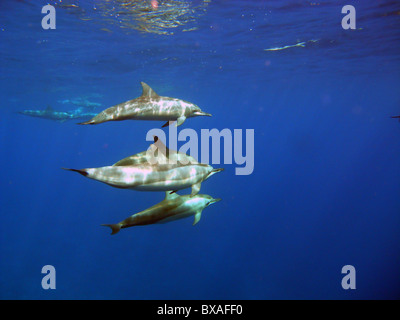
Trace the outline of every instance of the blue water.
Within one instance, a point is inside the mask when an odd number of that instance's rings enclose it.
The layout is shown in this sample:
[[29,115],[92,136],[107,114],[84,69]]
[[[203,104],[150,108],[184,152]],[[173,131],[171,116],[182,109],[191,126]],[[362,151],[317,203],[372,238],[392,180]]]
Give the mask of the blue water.
[[[0,1],[0,146],[1,154],[0,299],[400,299],[400,123],[389,116],[400,115],[400,5],[398,1],[197,1],[189,2],[193,16],[178,27],[159,25],[156,32],[138,30],[136,18],[127,14],[119,16],[101,1],[66,2],[76,6],[59,6],[56,1],[56,30],[44,30],[41,26],[43,1]],[[147,149],[146,133],[153,128],[160,128],[162,122],[142,121],[109,122],[95,126],[77,126],[75,121],[59,122],[25,116],[15,112],[27,109],[44,109],[49,105],[58,110],[69,110],[75,107],[58,101],[85,96],[107,107],[135,98],[141,94],[140,80],[148,83],[158,94],[191,101],[214,116],[188,119],[179,129],[255,129],[255,165],[252,175],[235,176],[236,163],[215,165],[226,169],[202,184],[201,192],[224,200],[205,209],[199,224],[192,226],[192,218],[169,223],[128,228],[113,236],[100,224],[117,222],[164,199],[163,192],[144,192],[117,189],[60,169],[106,166],[130,155]],[[342,7],[348,3],[356,8],[356,30],[341,29]],[[344,265],[353,265],[356,271],[356,289],[344,290],[341,285]],[[41,284],[45,264],[56,268],[56,289],[43,290]],[[270,51],[264,49],[293,45],[307,41],[306,46]],[[159,1],[160,8],[172,1]]]

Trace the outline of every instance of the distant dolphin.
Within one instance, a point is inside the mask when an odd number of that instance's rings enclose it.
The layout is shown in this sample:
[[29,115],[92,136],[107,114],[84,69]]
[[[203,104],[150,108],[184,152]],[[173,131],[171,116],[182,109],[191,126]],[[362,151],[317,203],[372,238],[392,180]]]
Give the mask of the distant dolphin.
[[85,98],[80,97],[72,100],[68,99],[62,100],[58,100],[59,103],[68,104],[73,104],[75,105],[84,107],[92,110],[98,107],[101,107],[102,105],[101,103],[93,102],[89,101]]
[[164,200],[157,204],[145,210],[135,214],[116,224],[103,224],[103,226],[109,226],[112,230],[111,234],[115,234],[119,232],[121,228],[126,228],[141,225],[146,225],[158,223],[164,223],[188,217],[194,215],[194,220],[193,225],[197,224],[200,220],[203,209],[212,204],[221,200],[222,199],[215,199],[208,195],[202,194],[193,196],[187,195],[181,196],[174,193],[173,195],[166,191],[166,196]]
[[400,123],[400,116],[391,116],[391,118],[398,118]]
[[186,119],[186,118],[198,116],[210,116],[212,115],[202,111],[199,107],[192,103],[182,100],[174,98],[160,96],[153,91],[148,85],[141,81],[143,91],[141,96],[135,99],[111,107],[101,112],[92,119],[86,122],[78,123],[83,125],[90,124],[97,124],[109,121],[134,120],[151,120],[168,121],[162,126],[164,127],[169,125],[169,121],[177,121],[176,126],[180,126]]
[[[176,152],[166,155],[160,154],[154,159],[157,161],[150,161],[149,154],[141,153],[125,158],[110,166],[96,168],[74,169],[63,168],[63,169],[77,172],[88,178],[96,180],[117,188],[130,189],[141,191],[175,191],[192,187],[191,195],[195,195],[199,192],[202,182],[223,169],[215,169],[210,165],[199,163],[192,158],[195,161],[190,161],[183,163],[179,159],[183,160],[185,154]],[[155,147],[159,138],[155,137],[156,143],[151,146]]]
[[56,111],[50,107],[42,110],[28,110],[18,111],[17,113],[29,116],[52,120],[62,122],[69,120],[76,119],[87,119],[93,117],[96,113],[87,112],[83,112],[79,107],[79,109],[67,112],[65,111]]

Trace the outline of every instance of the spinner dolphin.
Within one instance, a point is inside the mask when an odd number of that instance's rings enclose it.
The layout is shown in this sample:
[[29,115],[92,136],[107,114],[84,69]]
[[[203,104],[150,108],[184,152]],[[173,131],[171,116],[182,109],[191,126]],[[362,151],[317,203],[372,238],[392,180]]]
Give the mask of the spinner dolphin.
[[[165,153],[161,148],[163,144],[157,144],[159,138],[155,137],[155,143],[149,149],[154,152],[159,151],[157,157],[153,159],[152,152],[142,152],[123,159],[113,165],[95,168],[73,169],[63,168],[63,169],[77,172],[88,178],[96,180],[117,188],[130,189],[141,191],[175,191],[188,188],[192,188],[191,195],[195,195],[199,192],[202,182],[217,173],[223,170],[223,168],[215,169],[211,166],[207,164],[198,163],[195,159],[183,153],[171,152],[168,148]],[[187,162],[177,161],[185,159]],[[189,159],[194,161],[187,161]]]
[[193,225],[197,224],[201,217],[202,211],[208,206],[222,199],[215,199],[208,195],[200,194],[193,196],[187,195],[181,196],[175,193],[171,194],[167,191],[166,193],[165,199],[159,203],[145,210],[135,214],[120,222],[115,224],[103,224],[103,226],[109,226],[112,230],[112,234],[116,234],[122,228],[126,228],[141,225],[146,225],[158,223],[164,223],[185,218],[190,216],[194,216],[194,220]]
[[169,125],[170,121],[176,121],[176,126],[181,125],[186,119],[186,118],[198,116],[211,116],[211,114],[205,113],[195,104],[182,100],[174,98],[160,96],[151,88],[143,82],[141,82],[143,91],[141,96],[135,99],[127,101],[111,107],[101,112],[90,120],[79,124],[85,125],[90,124],[98,124],[110,121],[133,120],[151,120],[168,121],[162,126],[164,127]]

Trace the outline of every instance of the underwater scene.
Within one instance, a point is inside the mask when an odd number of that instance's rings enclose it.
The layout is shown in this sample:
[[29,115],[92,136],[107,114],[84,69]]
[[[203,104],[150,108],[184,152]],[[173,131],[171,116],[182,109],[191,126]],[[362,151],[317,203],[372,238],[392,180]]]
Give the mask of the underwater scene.
[[385,0],[374,1],[228,0],[62,0],[52,1],[6,0],[0,1],[0,147],[1,153],[0,300],[374,300],[400,299],[400,1]]

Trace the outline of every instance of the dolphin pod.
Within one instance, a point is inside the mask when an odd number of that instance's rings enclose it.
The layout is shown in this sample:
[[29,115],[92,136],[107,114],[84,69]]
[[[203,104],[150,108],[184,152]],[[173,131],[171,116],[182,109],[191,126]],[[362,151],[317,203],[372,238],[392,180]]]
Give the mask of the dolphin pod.
[[[164,191],[166,195],[163,201],[147,209],[135,214],[116,224],[102,224],[112,229],[112,234],[119,232],[121,228],[158,223],[163,223],[191,216],[195,216],[193,226],[200,220],[203,209],[212,204],[221,200],[205,194],[199,194],[201,183],[216,173],[225,170],[221,168],[214,169],[211,165],[199,163],[196,159],[184,153],[169,149],[156,135],[154,141],[147,150],[122,159],[112,165],[94,168],[77,169],[62,168],[66,170],[77,172],[86,177],[104,183],[113,187],[141,191]],[[141,82],[143,91],[140,97],[111,107],[101,112],[88,121],[78,124],[98,124],[109,121],[118,121],[130,119],[135,120],[154,120],[167,121],[162,127],[168,126],[171,121],[176,121],[176,126],[180,126],[188,117],[203,116],[211,116],[192,103],[179,99],[159,96],[146,84]],[[191,193],[187,195],[179,195],[175,192],[191,187]]]
[[135,120],[152,120],[167,121],[162,127],[168,126],[170,121],[176,121],[176,126],[180,126],[187,119],[185,118],[200,116],[211,116],[211,114],[203,112],[197,105],[186,101],[174,98],[160,96],[149,86],[143,82],[141,82],[142,88],[142,95],[138,98],[121,103],[111,107],[101,112],[90,120],[85,122],[77,123],[83,125],[92,124],[98,124],[110,121]]

